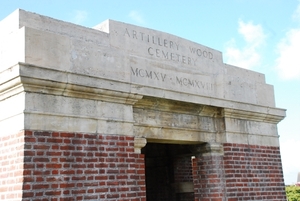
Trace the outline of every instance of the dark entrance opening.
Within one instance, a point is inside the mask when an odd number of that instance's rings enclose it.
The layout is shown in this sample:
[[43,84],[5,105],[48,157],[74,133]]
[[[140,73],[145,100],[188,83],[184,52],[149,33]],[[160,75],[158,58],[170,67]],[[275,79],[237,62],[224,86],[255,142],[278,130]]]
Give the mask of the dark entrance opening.
[[147,145],[142,149],[142,153],[145,154],[146,178],[146,191],[147,201],[194,201],[194,195],[193,178],[192,165],[193,155],[190,149],[189,145],[183,145],[152,143],[147,143]]

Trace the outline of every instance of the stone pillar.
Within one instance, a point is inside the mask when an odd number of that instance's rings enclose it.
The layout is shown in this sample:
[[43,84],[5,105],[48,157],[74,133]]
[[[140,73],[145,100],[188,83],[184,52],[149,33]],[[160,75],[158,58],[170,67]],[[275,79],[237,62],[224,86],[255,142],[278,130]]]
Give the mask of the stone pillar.
[[225,177],[223,167],[223,145],[216,143],[207,143],[194,148],[195,157],[192,162],[193,170],[194,190],[195,200],[211,200],[212,198],[216,201],[221,201],[225,199]]

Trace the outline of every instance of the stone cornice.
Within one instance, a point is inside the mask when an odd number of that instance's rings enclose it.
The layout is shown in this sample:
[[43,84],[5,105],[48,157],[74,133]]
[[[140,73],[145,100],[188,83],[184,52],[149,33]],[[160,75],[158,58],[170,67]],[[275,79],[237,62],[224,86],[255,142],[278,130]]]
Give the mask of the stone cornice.
[[[139,101],[144,96],[152,97],[147,91],[154,93],[159,90],[154,87],[140,87],[139,85],[122,81],[83,75],[32,65],[24,63],[20,63],[0,73],[0,101],[21,92],[31,92],[79,98],[98,100],[110,102],[135,105],[135,107],[143,107],[152,108],[157,107],[156,109],[165,111],[169,110],[193,114],[195,115],[220,117],[242,119],[254,121],[265,122],[277,124],[285,117],[285,110],[282,109],[225,100],[209,97],[193,95],[188,93],[177,92],[169,90],[165,90],[161,93],[155,94],[157,98],[152,98],[159,101],[154,104],[154,101]],[[168,108],[168,100],[162,100],[167,99],[175,101],[185,102],[189,101],[184,108]],[[200,107],[193,108],[194,105],[198,105]],[[221,108],[223,108],[220,114]]]
[[[0,100],[2,100],[19,93],[23,91],[26,92],[31,92],[63,96],[96,100],[133,105],[137,101],[143,97],[141,95],[135,94],[128,92],[119,91],[118,88],[110,87],[110,89],[104,88],[100,88],[91,86],[83,85],[78,81],[79,75],[67,72],[63,72],[51,69],[48,69],[27,64],[23,63],[20,63],[7,70],[9,72],[4,72],[0,73],[0,79],[1,83],[0,88]],[[114,85],[113,81],[109,81],[109,83],[104,83],[108,80],[103,79],[95,80],[95,77],[90,79],[94,79],[94,82],[99,82],[107,84],[112,86]]]
[[272,123],[276,124],[278,123],[285,117],[284,114],[280,114],[276,113],[270,109],[269,108],[265,108],[265,111],[263,110],[260,112],[249,111],[241,110],[230,108],[224,108],[222,112],[224,117],[226,118],[230,118],[246,120],[261,122]]

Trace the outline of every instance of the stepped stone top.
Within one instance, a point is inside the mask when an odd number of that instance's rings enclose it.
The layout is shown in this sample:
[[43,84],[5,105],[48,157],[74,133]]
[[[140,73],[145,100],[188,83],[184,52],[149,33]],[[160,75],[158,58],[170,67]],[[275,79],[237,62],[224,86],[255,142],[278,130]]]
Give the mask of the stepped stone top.
[[[248,118],[254,116],[262,121],[278,123],[285,115],[285,110],[276,108],[273,86],[265,83],[265,75],[223,63],[222,52],[167,33],[111,20],[106,20],[93,28],[89,28],[58,20],[22,10],[17,10],[0,22],[0,64],[1,83],[8,83],[16,74],[9,73],[16,65],[23,66],[15,72],[19,72],[23,83],[27,83],[27,90],[33,90],[32,86],[43,88],[45,92],[57,94],[67,88],[71,91],[82,90],[86,92],[86,97],[91,98],[94,91],[98,94],[104,93],[108,96],[112,94],[127,97],[134,102],[135,96],[149,96],[218,107],[222,107],[227,115],[233,115]],[[54,89],[46,92],[42,84]],[[2,92],[2,99],[9,95]],[[4,84],[0,90],[5,91]]]

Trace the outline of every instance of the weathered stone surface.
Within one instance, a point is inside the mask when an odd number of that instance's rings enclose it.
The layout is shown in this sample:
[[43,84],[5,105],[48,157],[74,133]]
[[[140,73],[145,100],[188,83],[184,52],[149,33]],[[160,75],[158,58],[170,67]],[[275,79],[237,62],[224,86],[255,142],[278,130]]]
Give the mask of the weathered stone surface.
[[5,109],[10,102],[23,102],[12,110],[1,114],[1,125],[8,125],[7,122],[22,121],[17,127],[3,126],[7,132],[13,132],[17,129],[56,130],[63,131],[133,135],[147,138],[151,141],[161,141],[189,143],[212,142],[228,142],[278,145],[278,137],[276,125],[285,115],[285,111],[275,107],[273,87],[265,83],[264,75],[259,73],[224,64],[221,52],[170,34],[110,20],[105,21],[92,29],[42,16],[21,10],[17,10],[5,19],[0,22],[1,37],[0,56],[0,75],[1,85],[0,89],[1,107]]

